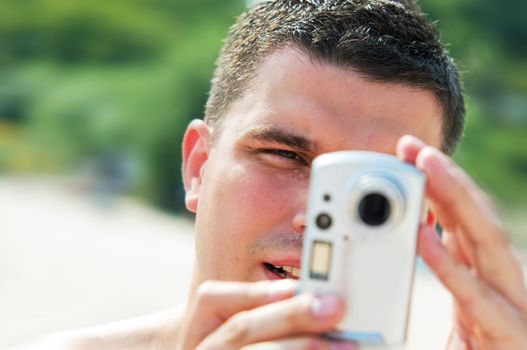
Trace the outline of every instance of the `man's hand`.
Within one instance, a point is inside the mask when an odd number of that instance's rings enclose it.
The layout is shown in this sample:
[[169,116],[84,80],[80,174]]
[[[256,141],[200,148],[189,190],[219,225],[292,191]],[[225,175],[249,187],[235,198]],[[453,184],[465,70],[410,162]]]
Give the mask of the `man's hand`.
[[427,197],[431,202],[432,210],[444,229],[441,241],[437,236],[432,223],[420,228],[419,248],[420,254],[429,266],[453,295],[455,306],[455,322],[447,346],[447,350],[473,350],[478,349],[501,350],[527,350],[527,295],[521,266],[508,243],[505,233],[487,197],[473,182],[470,178],[445,155],[414,137],[404,136],[399,142],[397,148],[398,157],[413,164],[427,175]]
[[258,349],[345,349],[350,350],[357,349],[350,343],[332,342],[322,338],[318,334],[331,330],[343,316],[345,309],[343,300],[333,296],[316,297],[309,295],[294,296],[297,284],[292,280],[274,281],[266,281],[251,283],[221,282],[207,281],[200,286],[193,301],[189,304],[183,326],[178,336],[179,340],[178,349],[183,350],[197,349],[201,350]]

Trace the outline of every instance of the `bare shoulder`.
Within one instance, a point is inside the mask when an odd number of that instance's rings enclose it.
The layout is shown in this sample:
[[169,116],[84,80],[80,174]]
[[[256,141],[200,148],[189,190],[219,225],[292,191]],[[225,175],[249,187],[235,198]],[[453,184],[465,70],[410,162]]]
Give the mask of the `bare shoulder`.
[[178,306],[164,311],[128,320],[111,323],[98,326],[61,333],[45,339],[37,344],[17,349],[18,350],[49,349],[60,350],[73,350],[96,349],[102,350],[111,349],[158,349],[171,348],[176,341],[185,305],[178,305]]

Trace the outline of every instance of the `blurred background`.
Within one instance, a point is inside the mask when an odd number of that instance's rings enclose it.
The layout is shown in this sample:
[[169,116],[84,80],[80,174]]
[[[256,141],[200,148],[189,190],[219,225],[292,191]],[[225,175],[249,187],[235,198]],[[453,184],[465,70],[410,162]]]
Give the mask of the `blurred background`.
[[[0,6],[0,345],[13,344],[52,331],[110,321],[161,309],[184,299],[186,284],[190,275],[189,257],[178,252],[192,252],[191,218],[183,216],[183,193],[180,176],[180,139],[189,120],[202,116],[215,58],[230,25],[246,6],[245,0],[120,0],[108,1],[78,0],[2,0]],[[443,38],[464,75],[468,109],[466,133],[454,158],[492,195],[522,257],[527,245],[527,50],[526,1],[510,0],[506,3],[489,0],[420,0],[421,7],[437,23]]]

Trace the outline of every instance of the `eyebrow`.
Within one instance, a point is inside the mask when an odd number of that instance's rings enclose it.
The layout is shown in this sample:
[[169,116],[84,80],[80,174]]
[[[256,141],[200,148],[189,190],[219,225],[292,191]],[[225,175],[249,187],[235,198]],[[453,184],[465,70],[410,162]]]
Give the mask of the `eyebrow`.
[[306,137],[295,134],[277,126],[271,125],[266,126],[260,126],[252,128],[246,133],[246,136],[251,139],[258,141],[270,142],[287,146],[291,148],[308,152],[317,153],[318,147],[314,141]]

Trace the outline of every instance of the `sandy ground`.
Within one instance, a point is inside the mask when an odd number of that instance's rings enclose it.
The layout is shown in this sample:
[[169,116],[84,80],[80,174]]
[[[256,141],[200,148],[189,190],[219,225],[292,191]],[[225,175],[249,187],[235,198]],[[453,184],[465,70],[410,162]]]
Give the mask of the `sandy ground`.
[[[162,310],[184,301],[190,277],[194,252],[191,222],[161,213],[134,201],[122,200],[104,207],[77,184],[70,182],[28,179],[24,180],[0,179],[0,347],[20,344],[53,332],[124,319]],[[438,349],[447,333],[451,316],[449,295],[425,268],[418,269],[411,314],[409,350]]]

